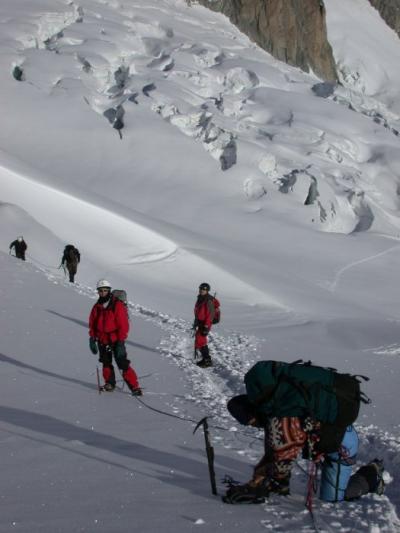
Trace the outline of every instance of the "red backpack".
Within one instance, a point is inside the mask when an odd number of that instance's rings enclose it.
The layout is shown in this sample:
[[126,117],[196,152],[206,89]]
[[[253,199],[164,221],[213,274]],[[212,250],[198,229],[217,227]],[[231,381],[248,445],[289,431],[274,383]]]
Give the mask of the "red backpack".
[[212,321],[212,324],[217,324],[220,322],[221,316],[220,303],[218,299],[214,296],[213,298],[214,312],[214,317]]

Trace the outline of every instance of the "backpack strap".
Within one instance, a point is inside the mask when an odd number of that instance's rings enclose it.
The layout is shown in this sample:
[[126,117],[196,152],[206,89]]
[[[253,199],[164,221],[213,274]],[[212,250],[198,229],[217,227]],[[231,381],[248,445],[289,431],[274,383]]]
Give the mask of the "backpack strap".
[[356,378],[361,384],[361,380],[357,378],[360,378],[365,381],[369,381],[370,379],[369,377],[362,375],[357,374],[352,377]]
[[360,391],[360,401],[364,403],[365,404],[370,404],[372,401],[364,392]]
[[[300,359],[296,360],[289,364],[289,366],[293,366],[301,363],[306,364],[308,363],[306,363],[303,362],[303,359]],[[311,361],[309,361],[308,364],[312,364],[311,363]]]

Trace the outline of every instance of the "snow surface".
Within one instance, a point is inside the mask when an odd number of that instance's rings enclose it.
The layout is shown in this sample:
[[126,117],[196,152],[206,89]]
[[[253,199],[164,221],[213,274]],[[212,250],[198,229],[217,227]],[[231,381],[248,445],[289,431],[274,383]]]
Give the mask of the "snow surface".
[[[196,419],[210,415],[219,494],[224,490],[220,480],[226,473],[244,482],[262,453],[261,435],[237,426],[225,411],[226,400],[243,390],[243,374],[257,360],[268,358],[291,361],[301,358],[372,378],[363,387],[373,403],[362,409],[357,426],[362,441],[359,464],[379,456],[385,460],[388,484],[385,496],[366,496],[359,502],[336,505],[315,501],[315,520],[321,531],[399,531],[400,428],[396,403],[400,369],[398,267],[400,252],[399,186],[399,41],[365,0],[326,1],[328,31],[343,83],[336,88],[271,58],[233,27],[225,17],[181,0],[79,0],[2,0],[0,7],[1,126],[0,131],[0,260],[2,397],[0,435],[2,461],[0,532],[60,532],[195,531],[312,531],[316,528],[304,506],[306,475],[296,466],[291,498],[272,498],[266,505],[234,508],[211,495],[202,434],[192,435]],[[128,292],[133,327],[127,346],[145,392],[143,403],[123,390],[99,395],[96,389],[96,359],[88,351],[86,322],[100,276]],[[199,283],[208,280],[222,301],[222,323],[212,331],[210,346],[216,366],[203,372],[193,364],[192,309]],[[59,266],[63,249],[70,241],[80,249],[82,257],[75,286],[67,283]],[[9,243],[22,234],[28,243],[27,264],[8,256]],[[183,421],[151,410],[148,406],[187,420]]]

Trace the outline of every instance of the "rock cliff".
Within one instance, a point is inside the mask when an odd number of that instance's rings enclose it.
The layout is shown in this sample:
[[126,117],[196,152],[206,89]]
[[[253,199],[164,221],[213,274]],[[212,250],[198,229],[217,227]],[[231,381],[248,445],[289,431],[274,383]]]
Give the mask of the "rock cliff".
[[372,6],[376,8],[379,12],[381,16],[390,27],[400,36],[400,0],[369,0]]
[[198,0],[199,3],[211,9],[224,13],[242,31],[261,47],[273,55],[277,59],[298,67],[307,72],[311,70],[322,79],[332,81],[337,79],[336,69],[331,47],[327,39],[324,2],[319,0]]

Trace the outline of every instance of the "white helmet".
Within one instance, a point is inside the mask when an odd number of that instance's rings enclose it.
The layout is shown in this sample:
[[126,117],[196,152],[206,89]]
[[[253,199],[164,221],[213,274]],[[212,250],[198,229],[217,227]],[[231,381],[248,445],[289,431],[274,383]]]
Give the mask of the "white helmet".
[[111,290],[111,285],[108,281],[104,279],[100,279],[97,283],[97,284],[96,288],[98,289],[103,288],[107,288]]

